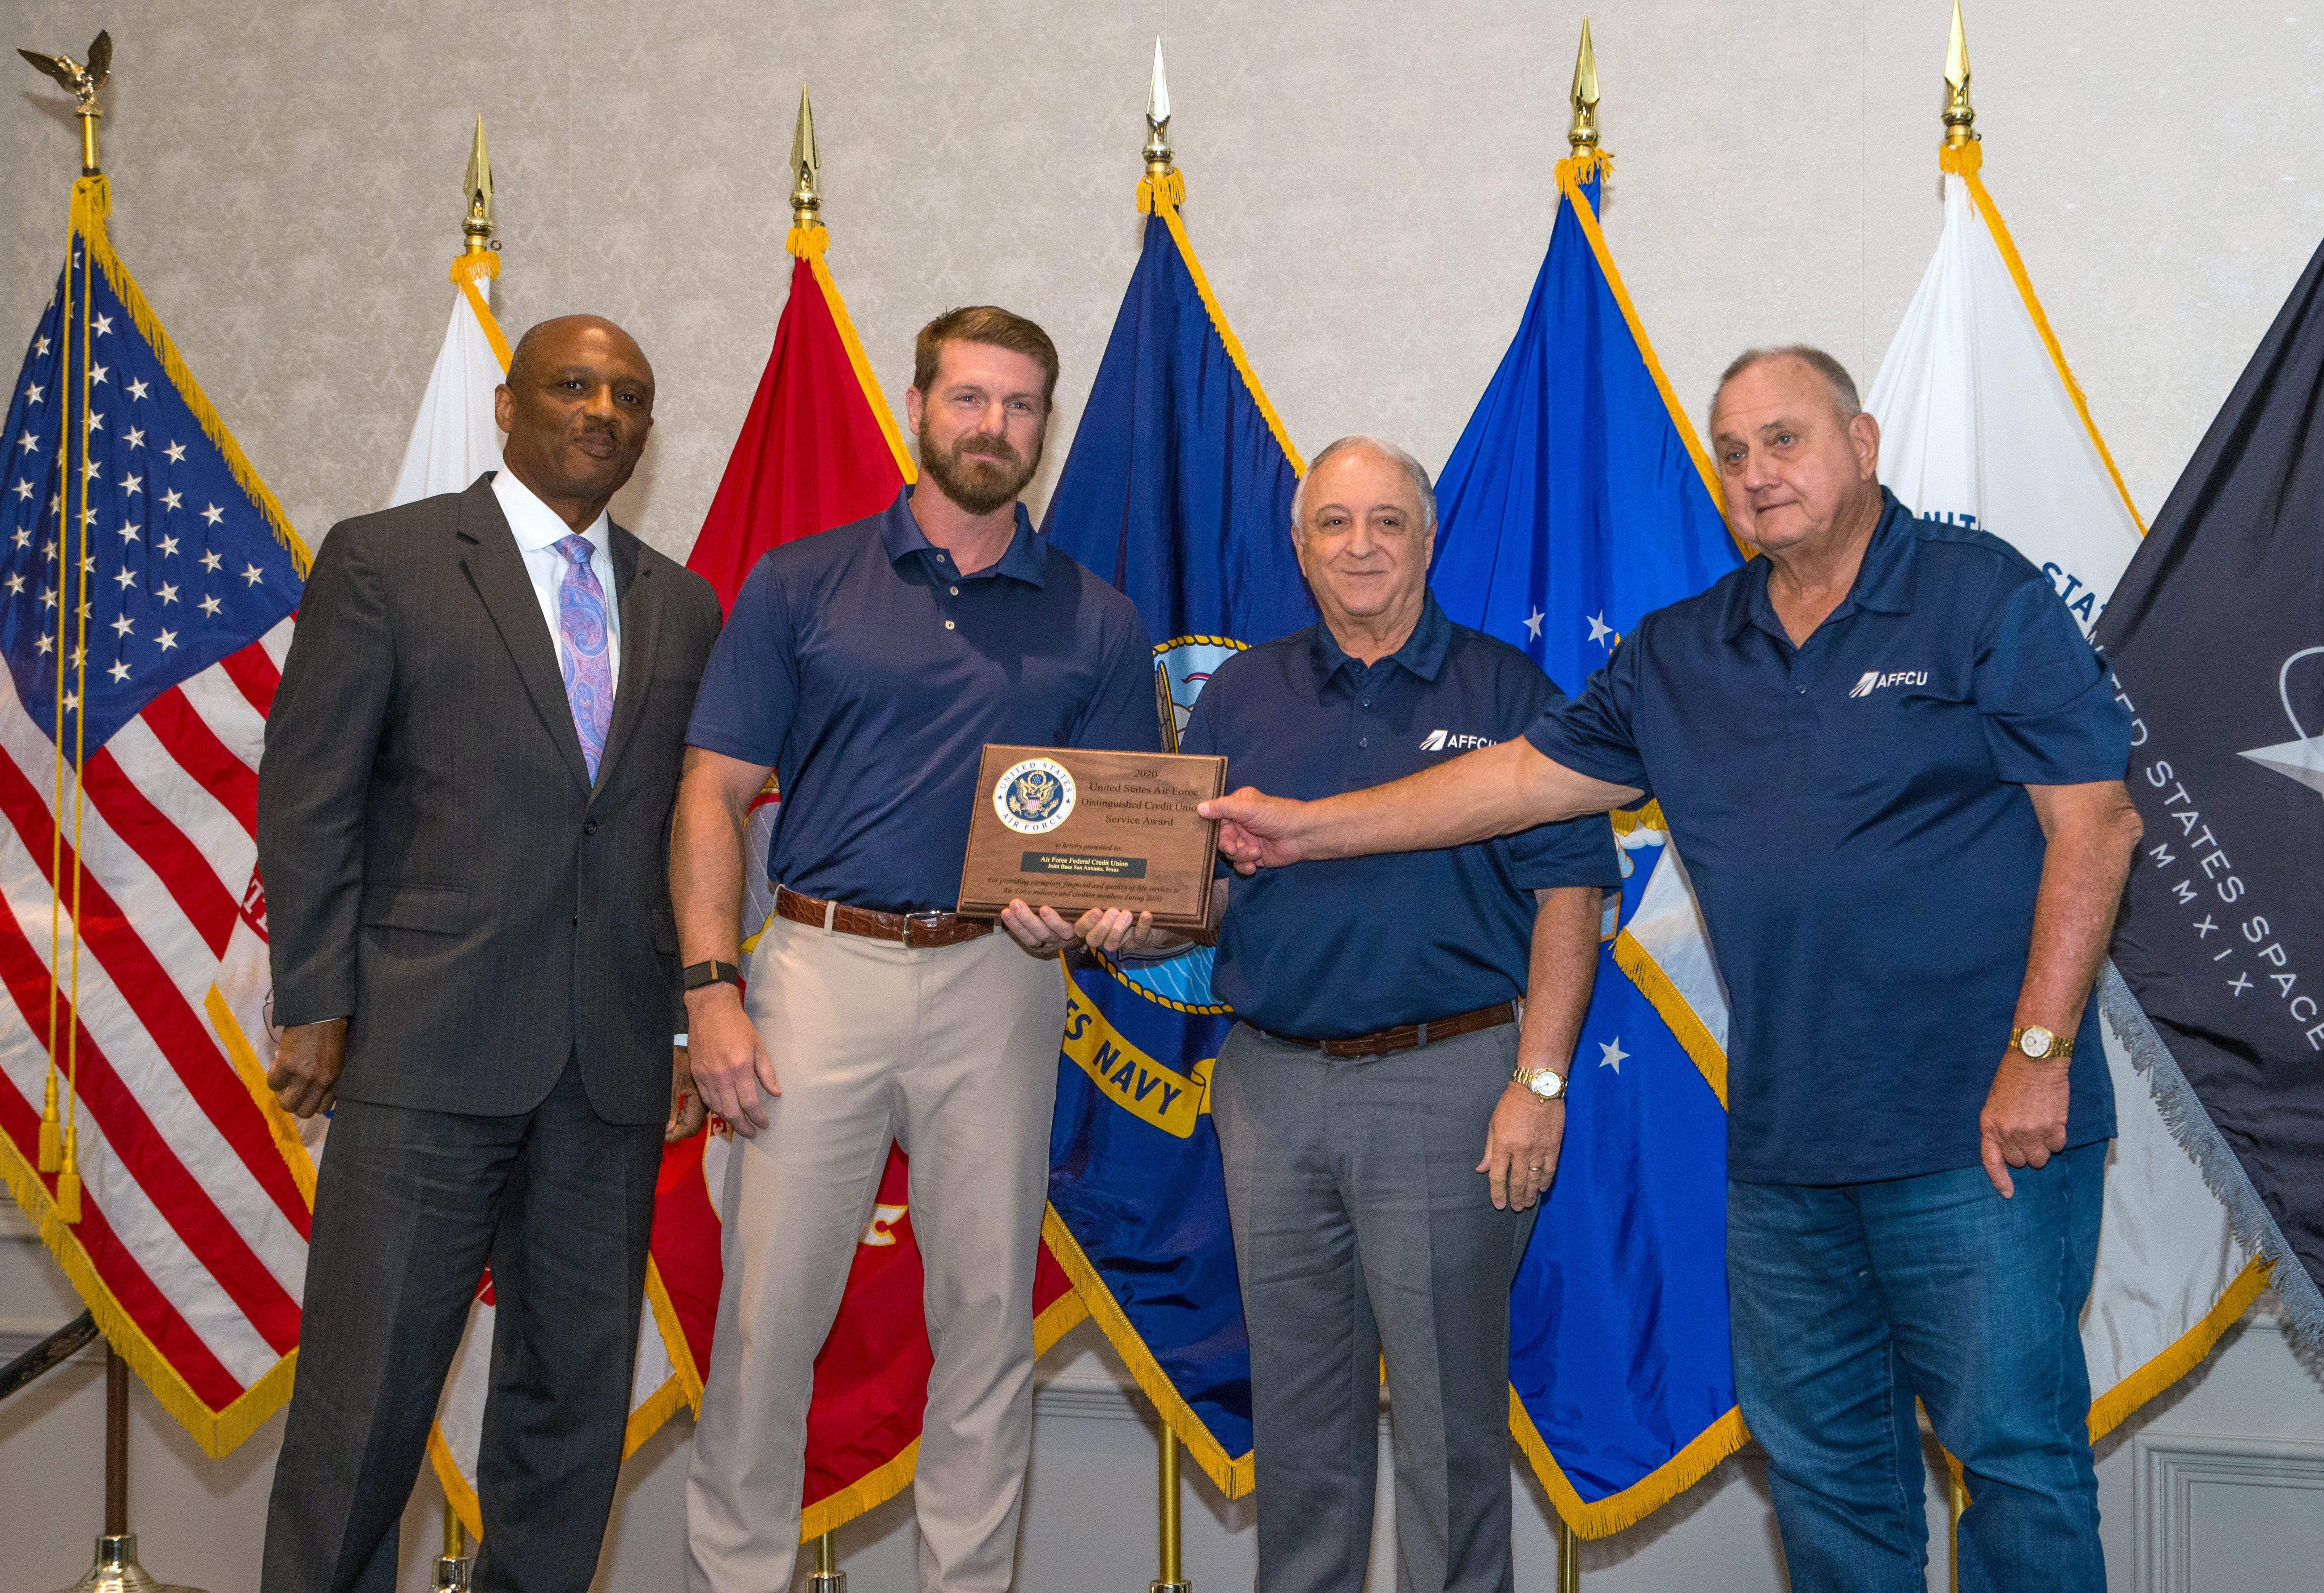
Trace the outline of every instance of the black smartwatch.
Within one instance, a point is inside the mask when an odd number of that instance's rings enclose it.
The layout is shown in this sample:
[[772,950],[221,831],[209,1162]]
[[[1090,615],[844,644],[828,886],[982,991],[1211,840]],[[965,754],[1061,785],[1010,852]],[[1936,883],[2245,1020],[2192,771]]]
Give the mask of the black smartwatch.
[[682,989],[688,992],[718,983],[731,984],[740,987],[742,984],[741,970],[737,965],[715,960],[707,960],[685,967],[681,971]]

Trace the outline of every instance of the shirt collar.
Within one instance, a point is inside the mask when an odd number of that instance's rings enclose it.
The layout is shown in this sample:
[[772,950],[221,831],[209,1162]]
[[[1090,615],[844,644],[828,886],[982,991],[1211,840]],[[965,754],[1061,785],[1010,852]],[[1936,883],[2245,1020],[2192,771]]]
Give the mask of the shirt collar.
[[[973,573],[977,579],[991,574],[1004,575],[1037,588],[1044,587],[1047,566],[1046,550],[1035,533],[1027,510],[1021,501],[1015,505],[1015,525],[1010,542],[995,566]],[[891,563],[899,563],[910,555],[922,552],[932,558],[940,551],[926,537],[908,506],[915,487],[906,485],[881,518],[880,535]]]
[[[1914,573],[1918,540],[1911,514],[1886,486],[1881,489],[1883,510],[1863,555],[1850,597],[1835,616],[1852,607],[1894,615],[1911,612],[1914,592]],[[1730,642],[1756,620],[1773,634],[1783,634],[1766,590],[1772,567],[1764,556],[1752,560],[1757,567],[1729,593],[1721,623],[1722,639]]]
[[[500,469],[493,475],[493,489],[520,551],[530,553],[549,549],[574,533],[571,527],[508,469]],[[608,552],[609,511],[602,510],[594,522],[581,533],[599,553]]]
[[[1433,682],[1437,678],[1451,638],[1452,625],[1430,590],[1424,594],[1424,608],[1408,638],[1381,662],[1395,662],[1417,678]],[[1342,666],[1355,662],[1339,643],[1327,624],[1320,620],[1314,628],[1310,654],[1318,689],[1328,683]]]

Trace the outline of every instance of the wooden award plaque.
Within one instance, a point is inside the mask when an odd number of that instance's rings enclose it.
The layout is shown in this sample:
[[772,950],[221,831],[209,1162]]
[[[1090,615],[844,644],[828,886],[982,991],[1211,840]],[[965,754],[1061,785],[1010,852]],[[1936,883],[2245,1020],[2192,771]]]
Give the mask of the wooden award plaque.
[[1092,907],[1152,912],[1155,925],[1194,932],[1213,928],[1213,872],[1218,824],[1197,816],[1194,804],[1223,793],[1225,758],[1070,748],[987,745],[983,747],[957,909],[964,915],[995,918],[1012,900],[1052,908],[1069,922]]

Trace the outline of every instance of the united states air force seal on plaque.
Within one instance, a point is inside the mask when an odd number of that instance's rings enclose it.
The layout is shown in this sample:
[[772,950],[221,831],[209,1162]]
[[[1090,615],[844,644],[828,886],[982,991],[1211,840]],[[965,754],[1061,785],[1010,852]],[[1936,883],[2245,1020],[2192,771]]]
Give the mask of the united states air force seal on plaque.
[[1026,835],[1046,834],[1064,823],[1073,813],[1077,798],[1074,776],[1057,761],[1044,756],[1019,761],[1005,770],[993,787],[992,801],[997,818],[1010,830]]
[[1038,746],[986,745],[980,755],[957,910],[965,916],[995,917],[1013,901],[1053,908],[1069,920],[1092,906],[1151,912],[1157,926],[1204,931],[1215,927],[1212,910],[1224,896],[1213,891],[1217,821],[1203,820],[1194,809],[1224,789],[1224,758]]

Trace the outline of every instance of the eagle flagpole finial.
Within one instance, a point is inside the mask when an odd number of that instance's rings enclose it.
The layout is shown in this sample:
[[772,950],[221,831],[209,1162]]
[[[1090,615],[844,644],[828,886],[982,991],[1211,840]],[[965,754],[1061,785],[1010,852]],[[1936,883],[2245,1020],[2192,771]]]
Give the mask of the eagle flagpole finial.
[[108,31],[100,31],[88,49],[87,67],[62,54],[51,55],[20,47],[19,55],[76,97],[76,115],[81,119],[84,177],[99,174],[97,121],[102,113],[97,103],[97,91],[108,81],[113,48]]

